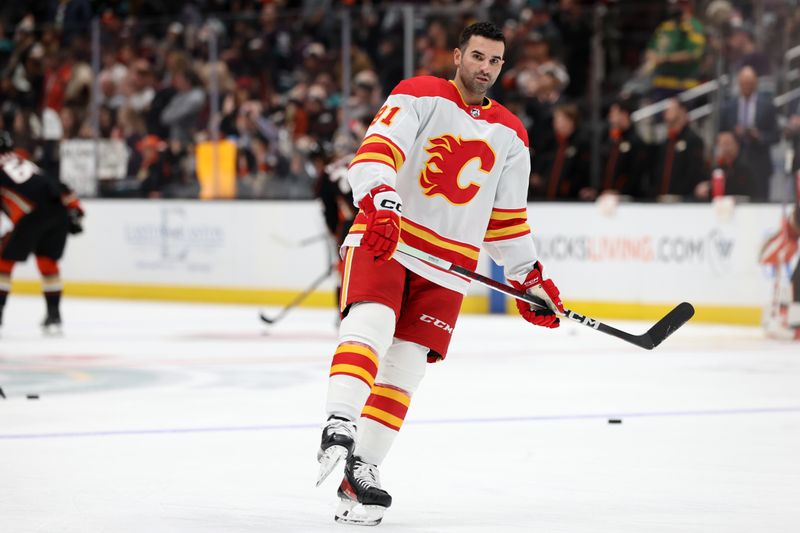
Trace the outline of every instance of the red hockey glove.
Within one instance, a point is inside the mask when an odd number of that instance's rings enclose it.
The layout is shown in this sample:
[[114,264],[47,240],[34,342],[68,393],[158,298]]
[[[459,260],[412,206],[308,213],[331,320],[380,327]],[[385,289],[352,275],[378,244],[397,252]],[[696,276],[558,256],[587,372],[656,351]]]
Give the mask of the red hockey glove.
[[542,309],[534,308],[526,302],[521,300],[516,300],[517,308],[524,319],[532,324],[550,328],[558,327],[561,323],[555,312],[564,313],[564,308],[557,288],[551,279],[543,279],[543,266],[537,261],[522,283],[514,280],[509,280],[514,287],[520,290],[524,290],[529,293],[540,298],[548,305],[549,309]]
[[402,205],[400,197],[393,188],[387,185],[381,185],[371,190],[360,202],[360,206],[367,218],[366,225],[366,230],[361,240],[361,246],[373,252],[376,261],[381,262],[390,260],[395,251],[399,242]]

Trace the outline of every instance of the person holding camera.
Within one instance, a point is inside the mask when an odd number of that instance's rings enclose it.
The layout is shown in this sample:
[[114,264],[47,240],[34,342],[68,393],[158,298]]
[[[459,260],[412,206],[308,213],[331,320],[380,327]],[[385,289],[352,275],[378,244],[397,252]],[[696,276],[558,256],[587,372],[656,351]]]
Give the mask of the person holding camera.
[[43,291],[46,304],[46,316],[42,324],[45,334],[61,333],[60,303],[62,288],[58,263],[63,254],[68,234],[76,234],[82,231],[83,210],[77,196],[64,184],[57,179],[44,174],[38,166],[15,153],[13,140],[8,132],[0,130],[0,203],[3,213],[13,222],[13,229],[0,237],[0,322],[10,288],[11,274],[16,262],[24,261],[33,252],[43,280]]

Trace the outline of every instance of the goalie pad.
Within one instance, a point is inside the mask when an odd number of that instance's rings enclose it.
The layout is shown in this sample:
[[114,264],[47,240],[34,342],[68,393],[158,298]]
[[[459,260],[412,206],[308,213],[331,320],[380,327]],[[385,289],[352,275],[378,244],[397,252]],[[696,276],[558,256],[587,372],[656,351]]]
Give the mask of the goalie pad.
[[759,263],[767,265],[779,265],[785,263],[797,253],[798,249],[798,233],[788,219],[783,219],[780,230],[768,239],[762,247],[759,259]]

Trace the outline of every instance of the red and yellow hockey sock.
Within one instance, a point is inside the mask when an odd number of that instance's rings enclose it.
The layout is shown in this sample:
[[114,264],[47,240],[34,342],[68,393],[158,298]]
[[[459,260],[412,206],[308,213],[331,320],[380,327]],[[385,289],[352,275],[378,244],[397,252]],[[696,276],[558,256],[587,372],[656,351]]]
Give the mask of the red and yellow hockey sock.
[[326,411],[330,414],[338,414],[353,420],[357,418],[373,386],[378,370],[378,357],[374,349],[368,345],[353,341],[345,341],[338,346],[332,360],[330,372]]
[[359,432],[355,453],[365,461],[374,464],[380,464],[388,453],[405,419],[410,403],[410,395],[401,389],[385,384],[376,384],[373,388],[364,408],[358,423]]

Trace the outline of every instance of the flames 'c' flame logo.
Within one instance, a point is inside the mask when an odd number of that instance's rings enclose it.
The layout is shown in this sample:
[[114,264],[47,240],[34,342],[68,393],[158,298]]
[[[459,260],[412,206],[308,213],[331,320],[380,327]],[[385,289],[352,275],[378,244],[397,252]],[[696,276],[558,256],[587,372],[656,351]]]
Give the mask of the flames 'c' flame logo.
[[494,166],[496,157],[489,144],[482,140],[475,139],[467,140],[447,134],[438,137],[429,139],[428,144],[425,149],[430,155],[420,175],[419,181],[425,195],[430,196],[441,195],[452,204],[461,205],[465,204],[472,200],[478,192],[480,185],[471,180],[465,187],[460,182],[461,174],[469,163],[473,160],[477,160],[478,171],[489,173]]

